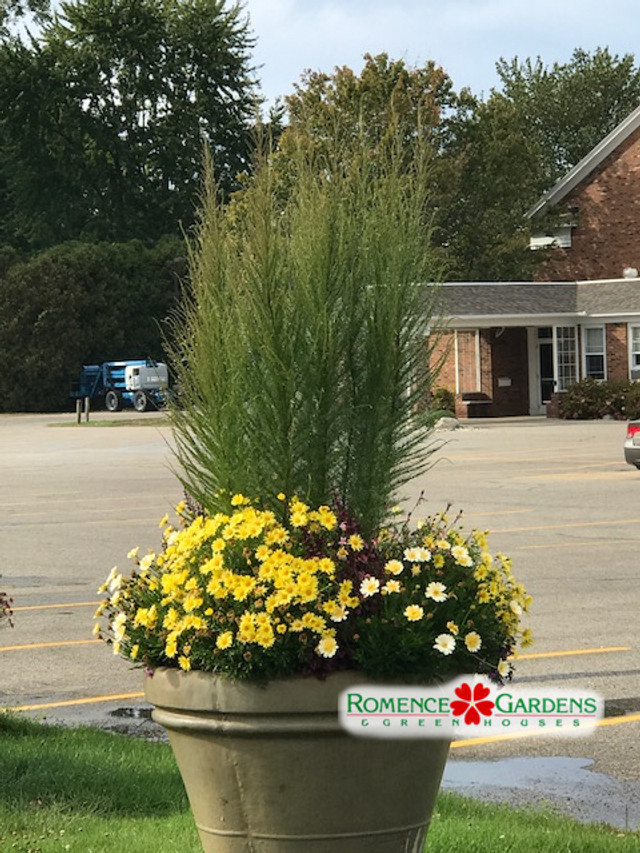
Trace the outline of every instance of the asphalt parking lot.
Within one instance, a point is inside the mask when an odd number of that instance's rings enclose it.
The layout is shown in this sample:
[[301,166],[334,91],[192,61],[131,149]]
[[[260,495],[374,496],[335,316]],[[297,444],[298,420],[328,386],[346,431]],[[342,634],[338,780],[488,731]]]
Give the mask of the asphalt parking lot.
[[[640,654],[638,641],[640,512],[640,472],[624,463],[622,448],[626,425],[616,422],[562,422],[526,419],[506,422],[467,422],[461,429],[437,433],[444,444],[433,456],[433,468],[407,491],[408,506],[424,492],[424,512],[462,509],[465,526],[491,530],[491,549],[511,555],[515,573],[535,599],[530,620],[536,644],[516,662],[516,685],[567,685],[596,691],[607,700],[607,718],[592,737],[577,739],[489,737],[476,743],[457,742],[452,750],[450,787],[515,798],[516,778],[525,779],[520,798],[564,800],[572,812],[592,817],[591,806],[579,794],[590,786],[577,780],[584,771],[592,782],[600,772],[609,778],[608,795],[594,794],[608,820],[636,827],[640,821]],[[114,564],[124,567],[129,548],[158,546],[158,521],[181,497],[181,488],[170,466],[169,433],[154,414],[95,414],[90,425],[75,426],[73,414],[0,416],[0,529],[3,555],[0,585],[15,598],[15,628],[0,631],[0,705],[42,719],[151,733],[140,691],[141,675],[91,636],[97,588]],[[552,775],[564,760],[564,780],[571,782],[573,794],[555,790]],[[480,770],[490,761],[490,783]],[[528,769],[533,772],[539,784],[526,782]],[[523,771],[512,760],[529,760]]]

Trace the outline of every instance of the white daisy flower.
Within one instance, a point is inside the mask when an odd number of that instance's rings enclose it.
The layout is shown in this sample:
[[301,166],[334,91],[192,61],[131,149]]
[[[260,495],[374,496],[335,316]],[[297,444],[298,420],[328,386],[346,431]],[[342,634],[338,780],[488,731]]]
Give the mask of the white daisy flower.
[[473,561],[466,546],[457,545],[451,548],[451,553],[457,564],[466,567],[473,565]]
[[411,562],[428,562],[431,558],[431,553],[428,548],[420,547],[411,548],[405,549],[404,554],[405,559]]
[[433,648],[440,652],[446,656],[452,654],[455,649],[456,641],[454,637],[450,634],[444,634],[444,633],[437,636],[434,643]]
[[126,632],[126,622],[127,618],[124,613],[119,613],[114,619],[111,625],[112,632],[116,641],[121,641]]
[[331,621],[338,622],[345,621],[348,615],[348,612],[344,606],[339,605],[331,612],[330,617]]
[[366,597],[370,597],[374,595],[379,591],[380,583],[378,579],[370,576],[367,576],[361,583],[360,588],[360,592],[362,596]]
[[446,592],[446,587],[444,584],[437,582],[430,582],[425,590],[426,597],[430,598],[439,603],[447,600],[448,596]]
[[499,674],[502,678],[506,678],[510,674],[512,670],[512,665],[506,661],[501,660],[498,665],[497,669]]
[[335,639],[331,636],[323,636],[316,647],[316,652],[321,656],[325,658],[332,658],[335,654],[338,648],[338,645]]
[[155,553],[150,552],[143,557],[140,561],[139,565],[141,570],[149,569],[155,559]]
[[122,587],[123,579],[122,574],[115,573],[108,582],[107,586],[107,590],[111,596],[118,590]]

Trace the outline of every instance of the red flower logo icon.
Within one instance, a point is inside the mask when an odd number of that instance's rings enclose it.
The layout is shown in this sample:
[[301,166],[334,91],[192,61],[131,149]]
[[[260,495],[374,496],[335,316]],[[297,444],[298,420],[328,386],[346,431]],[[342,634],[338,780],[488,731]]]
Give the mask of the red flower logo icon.
[[485,698],[490,694],[490,689],[479,682],[472,688],[468,683],[464,683],[459,687],[455,688],[455,694],[460,698],[451,703],[451,709],[454,716],[458,717],[464,715],[464,723],[468,725],[478,725],[481,720],[481,714],[488,717],[492,714],[495,706],[494,702]]

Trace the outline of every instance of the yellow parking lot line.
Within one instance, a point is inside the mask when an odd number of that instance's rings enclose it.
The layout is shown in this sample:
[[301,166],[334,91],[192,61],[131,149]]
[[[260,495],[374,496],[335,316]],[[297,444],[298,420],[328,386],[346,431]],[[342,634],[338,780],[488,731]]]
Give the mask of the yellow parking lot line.
[[591,648],[572,650],[564,650],[547,652],[529,653],[520,654],[516,652],[510,659],[515,660],[540,659],[568,656],[596,654],[619,652],[632,650],[632,647],[624,646],[614,646],[616,647],[595,648]]
[[618,716],[606,718],[602,720],[597,723],[598,726],[609,726],[616,725],[629,722],[636,722],[640,721],[640,713],[622,716]]
[[[144,692],[134,692],[130,693],[112,694],[70,700],[0,708],[0,713],[10,712],[14,713],[41,710],[46,710],[64,707],[144,698]],[[537,737],[546,735],[550,737],[554,736],[544,729],[527,732],[520,732],[454,741],[450,744],[452,749],[465,748],[518,739]],[[596,723],[597,727],[610,726],[640,722],[640,713],[636,714],[626,715],[606,718]]]
[[[8,520],[35,517],[41,517],[50,518],[53,513],[64,511],[49,508],[40,510],[33,509],[11,512],[8,516]],[[106,514],[122,513],[122,503],[119,499],[117,506],[107,506],[85,507],[85,512],[83,522],[84,524],[87,520],[94,521],[96,520],[88,518],[87,513],[92,513],[99,514],[101,517]],[[155,517],[155,513],[159,511],[155,503],[149,505],[149,513],[153,512]],[[141,510],[145,508],[141,501],[137,500],[134,505],[136,509]],[[171,511],[172,507],[169,505],[167,511]]]
[[91,697],[80,699],[59,701],[55,702],[26,705],[0,709],[0,711],[7,712],[20,712],[49,709],[61,707],[90,704],[113,701],[118,701],[128,699],[135,699],[144,697],[144,693],[140,692],[135,692]]
[[[522,461],[526,462],[531,460],[531,451],[526,449],[515,449],[513,450],[503,449],[500,454],[482,453],[474,454],[443,453],[441,459],[449,461],[464,461],[467,465],[482,462],[489,462],[520,461],[518,457],[524,457]],[[569,465],[566,452],[559,450],[556,452],[551,452],[536,460],[540,464],[548,463],[551,465],[557,458],[565,466]],[[590,465],[593,463],[578,460],[575,465]],[[613,464],[609,462],[594,462],[593,465],[600,465]]]
[[[481,745],[511,740],[543,736],[556,737],[545,729],[538,729],[528,732],[521,732],[489,736],[456,741],[451,743],[451,748],[464,748]],[[640,722],[640,713],[638,714],[626,715],[606,718],[596,723],[596,727],[610,726],[623,724]]]
[[543,530],[570,529],[577,528],[586,528],[604,526],[630,525],[640,523],[640,518],[627,518],[629,519],[607,520],[588,522],[575,522],[556,524],[496,529],[492,531],[493,534],[502,533],[525,532]]
[[[24,501],[0,502],[0,509],[14,509],[17,507],[31,507],[35,504],[45,501],[51,504],[63,503],[66,507],[69,503],[80,503],[84,506],[94,503],[106,506],[112,506],[112,498],[86,496],[79,492],[70,492],[68,493],[58,493],[54,496],[49,494],[35,494],[32,500],[28,502]],[[138,506],[148,500],[151,504],[152,500],[147,492],[142,492],[137,495],[118,495],[118,504],[128,503],[132,503]],[[82,495],[78,497],[71,497],[74,495]]]
[[34,611],[35,610],[52,609],[66,608],[90,606],[97,606],[101,602],[95,601],[88,602],[82,602],[60,603],[37,605],[23,606],[14,607],[12,608],[14,612]]
[[[591,548],[607,546],[610,550],[612,545],[612,540],[610,539],[599,540],[595,539],[591,540],[562,542],[560,543],[534,544],[530,544],[518,546],[510,546],[510,552],[516,552],[530,550],[555,550],[565,548],[577,549],[586,547]],[[615,542],[619,544],[624,542],[637,545],[637,539],[624,539],[618,536]]]
[[21,650],[32,650],[44,648],[59,647],[64,646],[93,644],[102,643],[102,641],[97,639],[93,639],[89,640],[78,640],[38,643],[18,645],[0,647],[0,652],[16,651]]
[[[527,653],[516,653],[509,659],[516,660],[539,659],[569,656],[599,654],[631,651],[633,647],[625,646],[615,646],[613,647],[586,648],[582,649]],[[88,639],[86,640],[79,640],[57,641],[6,646],[0,646],[0,652],[31,650],[77,645],[100,644],[104,641],[97,639]],[[93,602],[83,603],[92,606]],[[48,606],[58,606],[56,605],[44,605]],[[71,606],[69,605],[57,605],[61,606]]]
[[528,508],[521,508],[515,509],[493,511],[488,511],[484,512],[480,511],[464,511],[464,517],[491,517],[508,515],[532,513],[535,510]]
[[[150,520],[150,516],[134,518],[130,517],[115,517],[111,519],[97,518],[87,518],[83,519],[83,525],[112,525],[116,523],[119,525],[133,525],[144,524],[148,525]],[[52,526],[61,527],[77,525],[76,521],[64,519],[53,521],[16,521],[16,525],[12,525],[10,519],[7,526],[19,526],[23,528],[27,528],[36,526],[41,527],[47,527]]]

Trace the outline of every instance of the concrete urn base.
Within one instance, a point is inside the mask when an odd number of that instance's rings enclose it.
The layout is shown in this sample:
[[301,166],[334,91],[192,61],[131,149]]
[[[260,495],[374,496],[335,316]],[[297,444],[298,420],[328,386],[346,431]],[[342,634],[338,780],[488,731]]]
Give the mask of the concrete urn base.
[[338,724],[338,696],[346,687],[367,681],[361,674],[341,671],[322,681],[311,678],[274,681],[264,687],[200,672],[160,669],[145,677],[146,699],[155,706],[153,718],[165,727],[185,785],[205,853],[421,853],[449,749],[449,740],[360,738],[345,733]]

